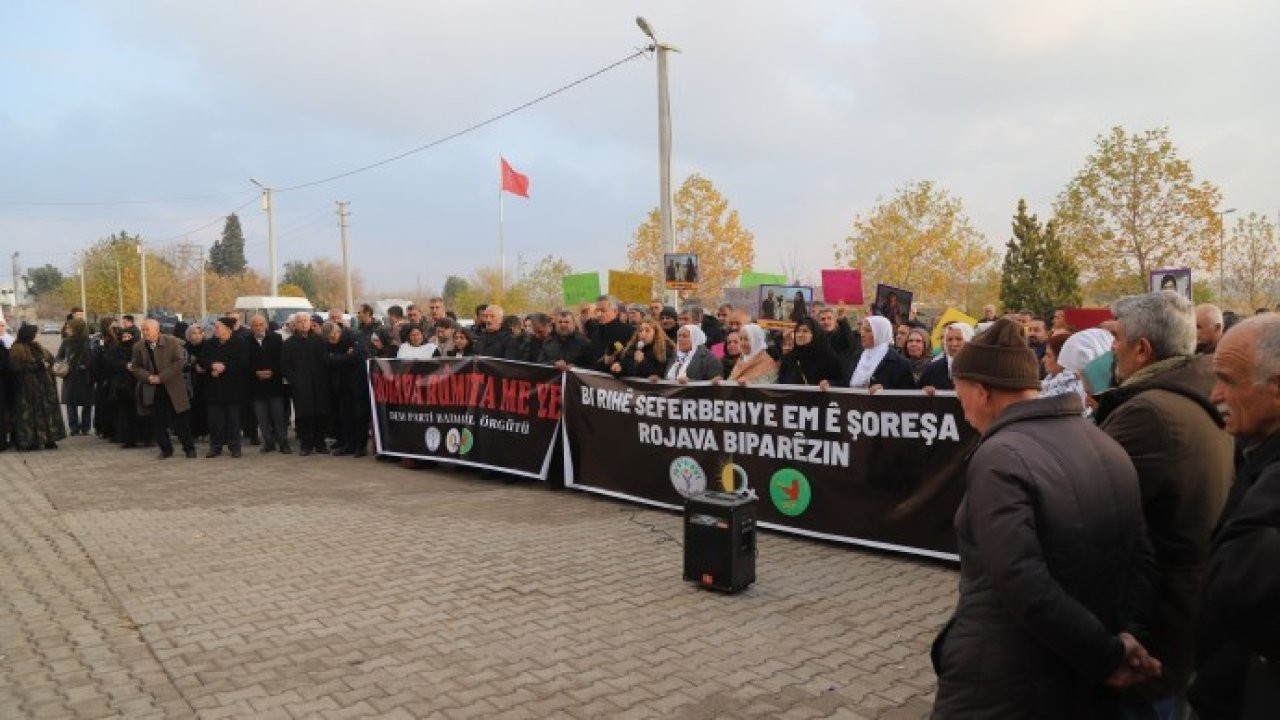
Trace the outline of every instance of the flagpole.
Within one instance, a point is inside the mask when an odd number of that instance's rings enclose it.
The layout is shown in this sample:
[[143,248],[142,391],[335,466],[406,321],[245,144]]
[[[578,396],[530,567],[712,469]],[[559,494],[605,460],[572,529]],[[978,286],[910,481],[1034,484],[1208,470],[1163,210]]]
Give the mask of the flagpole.
[[500,165],[500,178],[498,190],[499,204],[499,238],[500,260],[500,291],[505,292],[505,247],[503,209],[503,187],[501,167]]

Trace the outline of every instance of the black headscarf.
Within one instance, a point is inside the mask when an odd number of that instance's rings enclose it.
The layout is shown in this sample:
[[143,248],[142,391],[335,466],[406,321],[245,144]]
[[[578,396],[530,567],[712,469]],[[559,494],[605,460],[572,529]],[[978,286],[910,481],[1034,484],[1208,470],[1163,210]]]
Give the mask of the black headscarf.
[[37,334],[37,328],[34,324],[23,323],[20,327],[16,336],[15,342],[27,344],[35,341]]
[[785,354],[781,360],[779,378],[779,384],[810,385],[818,385],[823,379],[832,385],[841,385],[844,379],[841,363],[830,347],[827,335],[813,318],[807,316],[796,322],[796,331],[802,327],[809,328],[813,339],[805,345],[795,343],[792,350]]

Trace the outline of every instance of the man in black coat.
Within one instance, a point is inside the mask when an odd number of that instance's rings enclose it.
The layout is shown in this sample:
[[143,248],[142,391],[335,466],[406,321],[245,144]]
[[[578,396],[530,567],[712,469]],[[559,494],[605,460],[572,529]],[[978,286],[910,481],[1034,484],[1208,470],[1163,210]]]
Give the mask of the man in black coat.
[[553,334],[553,324],[551,318],[543,313],[534,313],[529,316],[531,332],[523,334],[520,339],[519,350],[516,359],[532,363],[539,362],[544,346]]
[[296,433],[300,447],[300,455],[307,456],[313,453],[327,454],[328,450],[324,441],[323,429],[329,406],[329,386],[327,366],[327,343],[320,336],[319,328],[314,328],[309,313],[298,313],[295,317],[293,334],[283,343],[281,358],[281,368],[284,380],[288,383],[294,410]]
[[256,314],[250,321],[250,331],[248,365],[249,373],[247,399],[252,405],[262,437],[261,453],[270,452],[278,447],[281,453],[291,453],[285,420],[285,405],[281,363],[283,340],[280,335],[269,330],[266,318]]
[[199,364],[206,371],[205,395],[209,418],[210,448],[206,456],[210,458],[221,456],[224,445],[228,447],[233,458],[241,457],[241,416],[246,371],[248,366],[248,348],[242,339],[234,335],[235,320],[223,316],[214,326],[215,337],[207,345],[200,357]]
[[960,595],[953,617],[935,641],[932,657],[939,680],[933,718],[1095,718],[1116,716],[1116,700],[1107,687],[1127,687],[1159,675],[1160,663],[1148,655],[1133,633],[1140,630],[1148,587],[1139,571],[1151,562],[1151,547],[1146,538],[1137,475],[1127,455],[1117,443],[1082,417],[1083,406],[1075,394],[1039,399],[1039,370],[1020,325],[1004,318],[960,350],[951,372],[966,419],[983,435],[967,461],[967,491],[955,518],[961,566]]
[[619,353],[631,338],[636,329],[622,321],[622,315],[625,311],[625,305],[607,296],[602,296],[596,303],[596,322],[588,329],[592,345],[592,361],[596,369],[607,372]]
[[504,324],[504,309],[495,304],[488,304],[481,312],[481,325],[477,326],[476,333],[475,354],[494,358],[513,359],[518,359],[520,346],[520,342]]
[[333,323],[326,323],[321,330],[327,344],[326,362],[328,373],[331,404],[336,414],[332,419],[337,443],[332,454],[364,457],[367,453],[369,414],[366,355],[362,348],[358,333]]
[[554,324],[554,333],[544,342],[537,362],[548,365],[553,365],[562,371],[570,366],[591,367],[593,363],[591,342],[581,333],[577,331],[576,321],[572,312],[562,310],[558,312]]
[[1200,623],[1196,677],[1187,696],[1201,719],[1280,717],[1280,545],[1280,314],[1267,314],[1247,319],[1224,334],[1214,353],[1213,366],[1217,381],[1210,400],[1227,408],[1225,428],[1245,445],[1221,520],[1215,531]]

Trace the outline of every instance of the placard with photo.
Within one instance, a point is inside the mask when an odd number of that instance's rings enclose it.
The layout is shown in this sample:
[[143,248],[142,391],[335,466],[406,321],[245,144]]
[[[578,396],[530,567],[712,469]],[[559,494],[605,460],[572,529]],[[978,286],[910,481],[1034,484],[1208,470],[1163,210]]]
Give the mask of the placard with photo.
[[699,274],[698,257],[696,253],[665,253],[664,258],[664,280],[666,289],[695,289],[699,283]]
[[809,317],[813,302],[813,286],[764,284],[759,286],[756,312],[757,322],[761,327],[771,329],[785,329],[793,327],[798,320]]
[[1189,300],[1192,300],[1191,268],[1164,268],[1150,271],[1149,277],[1150,281],[1150,288],[1152,292],[1164,290],[1173,291],[1184,296]]
[[913,298],[913,291],[899,288],[881,283],[877,285],[875,300],[872,310],[872,314],[886,317],[896,327],[909,319]]

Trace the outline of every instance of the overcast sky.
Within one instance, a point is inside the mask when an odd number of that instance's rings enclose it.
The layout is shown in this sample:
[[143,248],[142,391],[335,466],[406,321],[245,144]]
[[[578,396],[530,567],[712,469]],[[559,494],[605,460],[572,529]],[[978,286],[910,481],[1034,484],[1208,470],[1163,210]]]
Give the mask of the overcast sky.
[[[1273,0],[1198,2],[876,2],[485,2],[369,1],[69,2],[0,2],[0,252],[21,251],[24,266],[52,263],[69,270],[80,247],[123,228],[157,243],[183,237],[209,245],[222,230],[219,217],[240,206],[251,267],[267,272],[266,224],[248,177],[286,188],[372,163],[456,132],[623,58],[646,43],[633,18],[644,13],[662,39],[684,50],[670,61],[674,186],[694,171],[710,178],[756,235],[757,270],[779,271],[794,260],[807,276],[832,263],[832,245],[847,236],[852,219],[909,180],[932,179],[961,199],[975,225],[995,247],[1003,244],[1019,196],[1044,218],[1058,192],[1080,168],[1096,137],[1118,123],[1131,132],[1164,125],[1197,174],[1222,188],[1225,206],[1277,215],[1280,203],[1280,5]],[[532,200],[505,199],[508,266],[548,254],[564,255],[579,270],[622,268],[630,235],[658,200],[656,62],[642,57],[478,131],[377,169],[277,196],[278,255],[284,261],[341,256],[334,200],[351,201],[350,235],[356,266],[376,293],[440,287],[446,276],[497,263],[498,154],[530,177]],[[44,205],[121,200],[161,200],[142,204]]]

